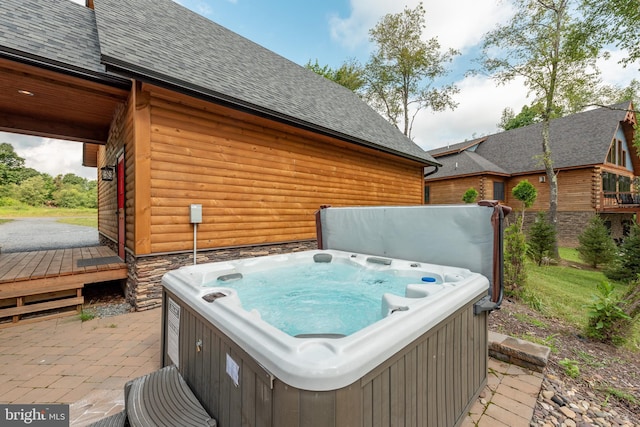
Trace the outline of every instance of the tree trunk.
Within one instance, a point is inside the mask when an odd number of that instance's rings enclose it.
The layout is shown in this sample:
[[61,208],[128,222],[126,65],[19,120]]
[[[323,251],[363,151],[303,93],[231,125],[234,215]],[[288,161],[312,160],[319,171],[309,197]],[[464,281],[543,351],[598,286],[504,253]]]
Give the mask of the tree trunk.
[[548,219],[556,234],[552,251],[552,256],[556,259],[560,259],[559,254],[557,236],[558,187],[557,176],[553,169],[553,162],[551,154],[550,141],[550,123],[555,101],[555,92],[557,83],[559,63],[561,62],[560,54],[560,50],[562,30],[562,24],[567,8],[567,0],[561,0],[553,9],[556,14],[555,21],[556,27],[554,33],[549,81],[549,85],[546,92],[545,107],[543,115],[542,131],[543,161],[549,184],[550,201],[549,202],[549,217]]
[[[542,134],[543,161],[549,186],[549,209],[548,220],[556,233],[557,237],[557,221],[558,199],[558,189],[557,174],[554,172],[549,141],[549,133],[550,121],[548,118],[543,121]],[[553,247],[553,251],[552,255],[555,259],[559,259],[559,254],[557,238],[556,237]]]

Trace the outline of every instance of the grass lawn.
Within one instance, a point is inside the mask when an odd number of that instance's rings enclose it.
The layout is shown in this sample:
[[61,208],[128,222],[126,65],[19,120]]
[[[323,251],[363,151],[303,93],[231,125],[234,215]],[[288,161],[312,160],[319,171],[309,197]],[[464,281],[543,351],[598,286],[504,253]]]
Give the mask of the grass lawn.
[[[527,268],[527,288],[529,293],[526,298],[530,305],[537,309],[547,316],[564,320],[583,330],[587,323],[587,310],[586,306],[592,302],[594,297],[597,293],[597,285],[603,281],[610,281],[601,271],[591,269],[580,264],[573,266],[538,266],[534,263],[528,261]],[[573,265],[580,262],[575,249],[562,248],[560,252],[562,258],[568,261]],[[640,344],[640,324],[636,324],[633,337],[630,344],[637,349]],[[621,294],[627,291],[628,285],[615,283],[616,293]]]
[[24,206],[0,207],[0,224],[12,221],[17,218],[40,217],[60,217],[57,222],[92,227],[97,229],[97,209],[79,208],[81,209],[56,208],[36,207]]
[[61,208],[38,207],[24,206],[4,206],[0,207],[0,218],[5,219],[17,218],[34,217],[97,217],[97,209],[81,208],[77,209]]
[[68,224],[76,225],[85,226],[96,228],[98,227],[97,220],[97,215],[92,216],[82,217],[67,217],[58,219],[57,222]]

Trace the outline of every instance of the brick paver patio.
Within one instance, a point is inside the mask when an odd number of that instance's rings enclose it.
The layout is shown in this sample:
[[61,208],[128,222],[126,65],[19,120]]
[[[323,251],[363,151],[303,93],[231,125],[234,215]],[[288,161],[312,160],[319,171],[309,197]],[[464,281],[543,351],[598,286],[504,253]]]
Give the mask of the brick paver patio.
[[[160,368],[160,348],[161,310],[156,309],[82,322],[76,317],[49,320],[0,329],[0,403],[70,403],[71,426],[83,426],[121,410],[124,405],[123,387],[127,381]],[[495,427],[503,426],[528,427],[544,375],[513,366],[490,358],[488,384],[480,398],[473,406],[462,426]]]

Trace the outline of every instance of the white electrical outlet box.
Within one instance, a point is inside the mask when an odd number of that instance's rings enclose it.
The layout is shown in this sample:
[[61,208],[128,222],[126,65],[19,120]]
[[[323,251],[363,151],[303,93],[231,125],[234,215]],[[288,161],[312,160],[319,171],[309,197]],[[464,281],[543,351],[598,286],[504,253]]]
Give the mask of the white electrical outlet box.
[[190,222],[193,223],[202,223],[202,205],[200,204],[191,204],[190,207]]

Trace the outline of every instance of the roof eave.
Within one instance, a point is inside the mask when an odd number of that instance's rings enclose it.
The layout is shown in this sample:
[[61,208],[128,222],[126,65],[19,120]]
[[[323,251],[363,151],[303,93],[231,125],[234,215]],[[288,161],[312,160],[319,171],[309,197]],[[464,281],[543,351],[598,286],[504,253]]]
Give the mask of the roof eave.
[[131,86],[131,80],[119,76],[102,73],[75,66],[65,63],[19,51],[2,46],[0,46],[0,58],[6,59],[20,63],[64,74],[70,76],[76,77],[110,86],[128,90]]
[[424,166],[442,166],[437,162],[378,145],[374,143],[295,118],[233,97],[176,79],[161,73],[154,73],[147,69],[106,56],[102,54],[101,61],[106,67],[108,71],[149,84],[176,91],[183,94],[207,101],[212,101],[225,106],[290,125],[324,135],[336,138],[351,143],[418,162]]

